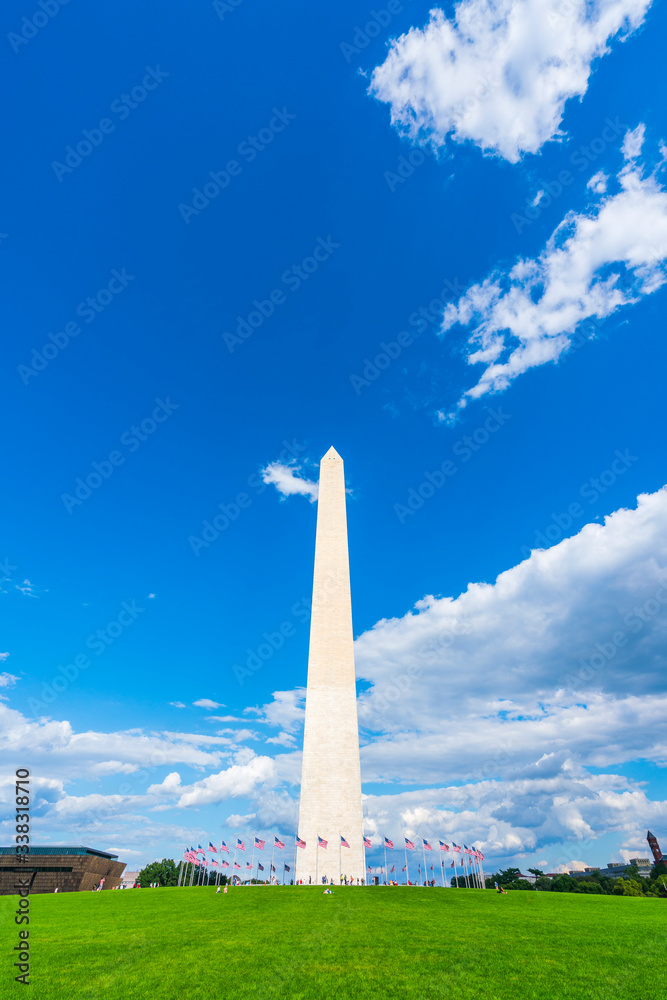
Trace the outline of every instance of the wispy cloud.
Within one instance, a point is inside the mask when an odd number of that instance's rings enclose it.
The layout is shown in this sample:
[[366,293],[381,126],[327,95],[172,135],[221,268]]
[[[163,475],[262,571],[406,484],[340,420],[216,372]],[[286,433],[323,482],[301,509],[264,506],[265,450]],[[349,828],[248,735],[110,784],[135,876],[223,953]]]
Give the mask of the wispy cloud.
[[318,494],[318,484],[299,475],[302,467],[294,462],[284,463],[278,461],[269,464],[261,470],[262,478],[265,483],[274,485],[278,491],[285,497],[298,494],[308,496],[311,502],[316,501]]
[[217,709],[225,706],[221,703],[219,703],[207,698],[203,698],[193,702],[194,706],[210,710]]
[[480,284],[473,284],[458,301],[445,307],[442,334],[458,324],[471,329],[466,347],[467,363],[485,366],[478,383],[462,395],[454,411],[439,413],[440,419],[451,421],[469,400],[503,390],[519,375],[529,369],[558,359],[568,350],[577,331],[591,337],[596,331],[595,323],[660,288],[666,280],[667,236],[667,192],[653,173],[647,175],[638,160],[643,134],[643,125],[625,135],[626,162],[616,178],[617,192],[604,196],[605,187],[599,186],[600,197],[586,214],[569,213],[554,232],[539,257],[518,260],[508,273],[494,271]]
[[608,52],[608,42],[616,36],[625,37],[642,23],[651,0],[602,0],[593,4],[582,0],[463,0],[455,7],[451,21],[438,8],[431,11],[429,23],[422,29],[413,28],[393,42],[385,62],[373,71],[370,93],[391,106],[392,123],[412,138],[430,141],[434,146],[442,146],[449,135],[454,142],[470,141],[515,163],[525,153],[536,153],[546,141],[562,136],[560,125],[567,100],[585,95],[593,61]]

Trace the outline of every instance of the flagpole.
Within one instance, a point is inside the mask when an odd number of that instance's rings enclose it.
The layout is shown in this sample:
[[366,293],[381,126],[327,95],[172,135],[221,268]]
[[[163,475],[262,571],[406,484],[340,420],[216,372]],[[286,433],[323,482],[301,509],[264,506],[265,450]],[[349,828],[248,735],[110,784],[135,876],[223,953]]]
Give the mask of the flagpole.
[[[424,839],[422,836],[422,850],[423,856],[424,870],[424,874],[426,877],[426,865],[425,852]],[[427,880],[425,876],[425,881]]]
[[340,885],[341,881],[342,867],[342,834],[339,833],[339,880],[338,884]]
[[255,842],[255,838],[254,836],[253,843],[253,847],[251,863],[251,886],[252,884],[253,874],[254,868],[254,864]]
[[269,885],[273,884],[272,883],[273,872],[274,864],[275,840],[275,834],[272,849],[271,862],[270,866],[269,879]]
[[386,840],[385,838],[384,845],[384,850],[385,872],[385,884],[387,884],[387,877],[388,873],[387,864],[386,843]]
[[409,884],[409,871],[408,867],[407,850],[407,846],[404,841],[404,850],[406,866],[406,884]]
[[441,858],[441,871],[442,885],[443,889],[445,887],[444,866],[444,859]]
[[295,887],[298,883],[297,874],[298,876],[297,849],[297,834],[295,834],[294,843],[294,881]]
[[317,835],[316,846],[316,883],[314,884],[318,884],[318,867],[319,845],[319,835]]

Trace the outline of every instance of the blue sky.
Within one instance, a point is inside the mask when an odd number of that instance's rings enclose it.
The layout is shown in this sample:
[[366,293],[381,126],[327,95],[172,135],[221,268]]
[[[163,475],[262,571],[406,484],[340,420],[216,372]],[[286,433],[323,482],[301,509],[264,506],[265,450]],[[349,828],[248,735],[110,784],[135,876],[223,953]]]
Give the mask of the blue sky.
[[[7,773],[27,765],[34,771],[36,840],[115,849],[130,866],[178,853],[188,841],[295,831],[316,508],[313,488],[319,459],[332,443],[345,459],[367,831],[376,845],[384,834],[475,840],[491,863],[572,867],[645,853],[644,830],[666,825],[663,654],[667,611],[657,595],[667,574],[664,418],[667,127],[661,73],[665,5],[644,0],[494,4],[468,0],[433,15],[417,0],[374,7],[350,1],[319,9],[261,3],[83,7],[50,1],[48,12],[11,1],[3,10],[6,73],[15,96],[5,111],[4,206],[0,224],[6,324],[1,392],[12,427],[3,444],[2,727]],[[238,666],[286,621],[295,633],[243,684]],[[421,669],[398,699],[393,693],[415,662]],[[602,669],[586,668],[592,656],[612,643]]]

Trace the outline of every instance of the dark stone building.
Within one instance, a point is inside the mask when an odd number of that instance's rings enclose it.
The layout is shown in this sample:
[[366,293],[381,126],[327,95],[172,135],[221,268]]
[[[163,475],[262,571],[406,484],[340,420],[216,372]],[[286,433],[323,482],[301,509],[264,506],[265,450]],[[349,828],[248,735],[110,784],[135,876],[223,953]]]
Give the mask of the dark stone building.
[[18,861],[14,847],[0,847],[0,895],[15,894],[19,891],[16,885],[17,878],[31,878],[30,893],[35,893],[62,892],[94,890],[104,878],[102,889],[119,887],[126,864],[117,861],[117,855],[80,846],[51,846],[43,847],[33,846],[26,858],[25,863]]

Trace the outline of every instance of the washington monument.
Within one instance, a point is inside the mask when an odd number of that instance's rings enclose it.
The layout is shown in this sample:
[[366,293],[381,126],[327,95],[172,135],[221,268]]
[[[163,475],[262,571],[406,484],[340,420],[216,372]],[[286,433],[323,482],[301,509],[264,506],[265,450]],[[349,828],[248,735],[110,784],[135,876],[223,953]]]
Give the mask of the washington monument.
[[[345,874],[359,880],[365,877],[359,741],[356,698],[344,473],[343,461],[333,447],[321,459],[305,721],[299,824],[299,838],[306,843],[305,849],[298,849],[296,878],[305,882],[320,880],[323,875],[338,881],[339,869]],[[326,849],[318,845],[318,837],[327,842]],[[341,847],[341,836],[350,845]]]

